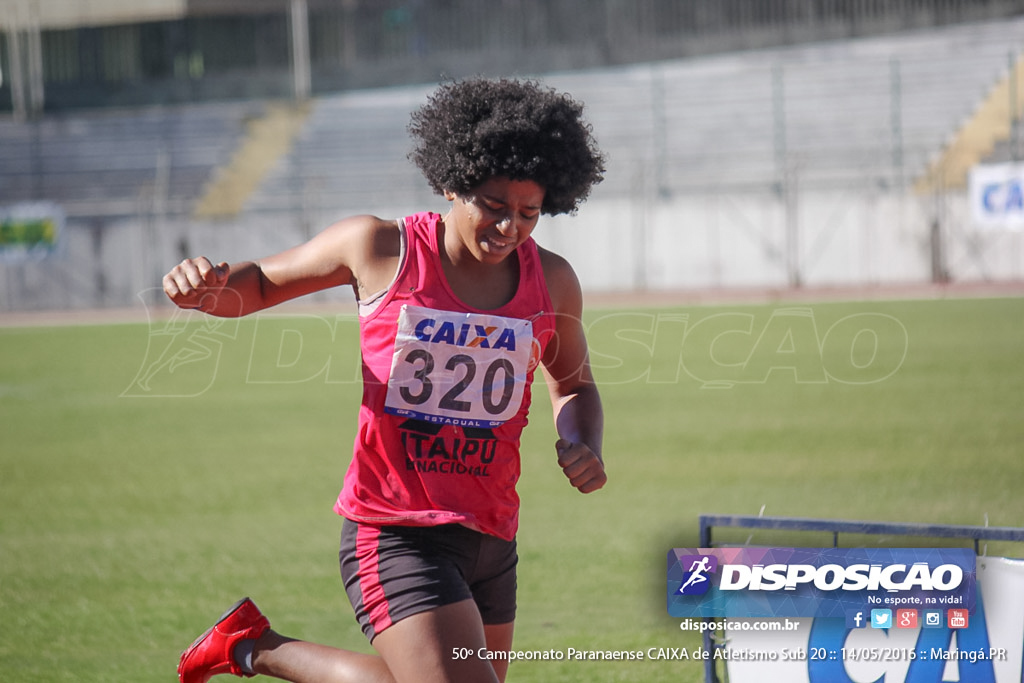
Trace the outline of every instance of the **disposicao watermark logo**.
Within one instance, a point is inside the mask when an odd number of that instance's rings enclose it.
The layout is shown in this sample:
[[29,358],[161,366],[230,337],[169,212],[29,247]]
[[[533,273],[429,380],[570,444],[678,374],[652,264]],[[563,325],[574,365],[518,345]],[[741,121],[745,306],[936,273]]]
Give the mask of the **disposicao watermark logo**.
[[668,612],[675,617],[833,617],[862,619],[873,611],[896,609],[973,609],[975,597],[975,556],[971,549],[958,549],[723,548],[695,549],[672,549],[668,555]]
[[677,592],[681,595],[704,595],[711,585],[710,575],[716,571],[718,566],[718,558],[714,555],[691,555],[678,558],[680,566],[689,567]]

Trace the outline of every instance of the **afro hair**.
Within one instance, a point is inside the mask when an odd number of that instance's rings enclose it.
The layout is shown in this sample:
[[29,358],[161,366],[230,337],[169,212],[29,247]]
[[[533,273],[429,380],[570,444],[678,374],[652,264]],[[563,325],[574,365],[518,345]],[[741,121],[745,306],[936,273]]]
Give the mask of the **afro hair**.
[[412,114],[409,130],[417,142],[410,158],[421,171],[434,191],[440,194],[449,191],[461,196],[470,196],[479,185],[494,177],[506,177],[512,180],[531,180],[545,189],[545,196],[541,212],[550,215],[574,213],[589,194],[591,187],[603,179],[604,159],[592,135],[591,127],[582,119],[583,105],[534,81],[476,79],[442,84],[429,98],[427,103]]

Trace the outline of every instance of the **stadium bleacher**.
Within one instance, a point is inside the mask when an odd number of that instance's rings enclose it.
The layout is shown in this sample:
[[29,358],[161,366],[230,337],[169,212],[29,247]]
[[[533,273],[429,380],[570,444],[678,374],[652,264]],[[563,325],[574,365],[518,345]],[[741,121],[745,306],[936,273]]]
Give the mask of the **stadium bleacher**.
[[[685,192],[723,186],[765,186],[778,182],[784,163],[799,171],[802,183],[842,182],[856,176],[893,180],[896,173],[911,179],[922,171],[1007,68],[1024,32],[1024,19],[955,26],[902,34],[543,76],[545,81],[582,99],[610,162],[603,194],[629,193],[635,186],[635,168],[644,164],[662,189]],[[0,192],[5,202],[44,199],[60,202],[69,216],[130,215],[137,212],[139,200],[161,183],[169,212],[187,214],[218,166],[226,163],[244,135],[244,122],[262,111],[260,102],[235,102],[53,115],[26,124],[0,120]],[[421,103],[429,88],[418,86],[327,95],[315,99],[312,114],[290,150],[244,205],[248,212],[291,210],[310,201],[341,212],[386,203],[399,193],[426,196],[425,186],[406,159],[408,140],[404,133],[410,111]]]
[[246,210],[253,213],[290,210],[310,201],[334,209],[360,211],[394,202],[396,194],[430,195],[416,169],[405,159],[410,147],[405,131],[411,111],[421,104],[430,88],[416,87],[351,93],[317,98],[312,112],[290,151],[272,170],[263,184],[246,204]]
[[[785,191],[900,191],[918,179],[1007,72],[1023,46],[1024,17],[877,36],[590,70],[540,74],[546,84],[580,98],[608,160],[606,179],[591,200],[617,203],[586,254],[572,254],[595,273],[607,273],[605,247],[618,211],[654,196],[665,202],[694,200],[687,211],[715,194],[764,196],[765,208]],[[246,139],[247,122],[263,116],[271,102],[255,100],[53,114],[26,123],[0,119],[0,201],[5,204],[36,200],[53,200],[66,212],[69,226],[95,227],[97,219],[134,221],[163,220],[159,243],[138,237],[153,265],[113,293],[79,298],[128,305],[134,292],[153,283],[158,267],[179,258],[186,247],[205,249],[206,230],[195,209],[212,182]],[[314,97],[300,129],[241,206],[238,216],[217,216],[218,226],[231,222],[259,245],[294,242],[335,218],[360,211],[391,215],[437,205],[428,187],[407,157],[411,144],[405,131],[411,111],[423,103],[432,84],[356,91]],[[650,283],[661,273],[664,287],[731,282],[749,267],[688,264],[689,281],[663,279],[685,268],[676,264],[651,267]],[[17,283],[34,281],[27,263],[17,275],[0,278],[8,284],[0,306],[28,308],[44,300]],[[778,273],[782,247],[756,235],[753,252],[734,261],[767,259],[767,273]],[[617,288],[644,282],[646,265],[634,265],[634,280],[610,281],[600,274],[583,280]],[[75,261],[89,258],[70,253],[64,264],[69,280],[92,281]],[[821,260],[817,270],[834,277],[855,278],[838,267]],[[719,248],[692,234],[694,252]],[[910,237],[904,240],[904,260],[917,247]],[[650,253],[665,239],[650,232]],[[996,145],[996,155],[1013,155],[1005,143]],[[856,267],[879,278],[874,265]],[[286,226],[296,234],[281,235],[278,226]],[[49,296],[48,301],[69,301],[68,297]],[[642,247],[632,258],[645,259]]]
[[[706,191],[712,187],[770,186],[779,180],[782,162],[795,166],[803,184],[841,184],[860,177],[895,185],[919,175],[1008,67],[1010,58],[1021,47],[1024,19],[951,27],[904,34],[580,72],[547,74],[542,80],[581,99],[610,162],[601,195],[627,194],[635,188],[636,167],[644,166],[667,191]],[[404,132],[409,112],[421,103],[428,88],[414,87],[320,97],[297,143],[246,205],[251,212],[292,207],[311,198],[341,212],[377,205],[398,193],[422,195],[424,185],[405,158],[409,144]]]
[[69,218],[131,216],[139,214],[140,203],[152,199],[158,191],[169,212],[187,211],[217,166],[225,162],[243,133],[243,122],[264,108],[256,101],[137,109],[84,111],[44,117],[31,122],[0,121],[0,195],[4,203],[47,200],[60,204]]

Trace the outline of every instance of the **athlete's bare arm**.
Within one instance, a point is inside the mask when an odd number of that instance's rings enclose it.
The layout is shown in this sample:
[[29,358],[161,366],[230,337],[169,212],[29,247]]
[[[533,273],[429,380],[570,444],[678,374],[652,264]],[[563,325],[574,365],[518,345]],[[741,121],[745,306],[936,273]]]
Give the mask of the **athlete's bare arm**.
[[607,480],[602,457],[603,425],[603,408],[591,370],[582,318],[582,293],[577,277],[567,261],[541,248],[541,258],[548,287],[556,313],[556,336],[542,360],[554,412],[556,430],[559,436],[556,446],[559,464],[572,485],[583,493],[590,493],[603,487]]
[[206,257],[187,259],[172,269],[163,279],[163,288],[168,297],[180,308],[199,309],[214,316],[235,317],[249,314],[310,293],[341,285],[352,285],[359,294],[365,295],[386,287],[393,277],[399,260],[400,240],[397,223],[370,216],[355,216],[333,224],[307,242],[267,258],[230,265],[223,262],[215,265]]

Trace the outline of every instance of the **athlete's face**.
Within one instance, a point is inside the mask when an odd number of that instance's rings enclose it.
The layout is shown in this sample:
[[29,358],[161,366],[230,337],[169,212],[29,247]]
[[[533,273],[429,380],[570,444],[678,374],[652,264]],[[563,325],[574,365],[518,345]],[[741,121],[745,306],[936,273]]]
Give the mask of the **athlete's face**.
[[467,196],[458,196],[453,193],[446,193],[446,197],[453,201],[451,212],[445,220],[446,230],[445,242],[450,254],[455,255],[452,251],[467,252],[478,261],[485,263],[499,263],[529,238],[538,221],[545,192],[541,186],[530,180],[517,181],[497,176],[483,183]]

